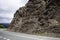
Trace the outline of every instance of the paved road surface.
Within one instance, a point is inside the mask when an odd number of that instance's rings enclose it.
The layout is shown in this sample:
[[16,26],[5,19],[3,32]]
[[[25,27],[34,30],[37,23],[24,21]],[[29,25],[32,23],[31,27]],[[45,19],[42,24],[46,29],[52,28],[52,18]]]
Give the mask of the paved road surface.
[[39,36],[26,34],[22,33],[18,33],[6,31],[0,29],[0,40],[60,40],[60,38],[47,37],[43,36]]

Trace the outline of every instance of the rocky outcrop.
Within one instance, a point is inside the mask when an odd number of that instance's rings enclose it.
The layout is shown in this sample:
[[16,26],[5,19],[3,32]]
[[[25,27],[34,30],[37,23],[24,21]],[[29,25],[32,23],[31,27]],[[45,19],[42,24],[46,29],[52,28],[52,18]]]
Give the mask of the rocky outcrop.
[[[29,0],[27,4],[26,3],[25,7],[22,7],[18,9],[14,15],[14,17],[11,23],[9,28],[7,29],[10,29],[12,31],[20,32],[27,33],[31,34],[29,33],[34,34],[38,34],[51,33],[55,34],[60,34],[60,0]],[[52,34],[48,34],[50,35]],[[60,35],[59,35],[59,36],[60,36]]]

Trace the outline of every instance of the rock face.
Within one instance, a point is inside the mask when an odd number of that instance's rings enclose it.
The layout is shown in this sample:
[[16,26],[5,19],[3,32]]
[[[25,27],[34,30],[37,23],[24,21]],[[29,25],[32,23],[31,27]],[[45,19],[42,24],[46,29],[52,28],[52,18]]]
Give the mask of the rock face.
[[9,30],[13,31],[26,33],[30,33],[34,34],[34,33],[38,34],[43,33],[49,33],[60,34],[60,0],[29,0],[27,4],[26,3],[25,7],[22,7],[18,9],[14,15],[14,17],[11,23],[9,28],[7,29],[11,29]]

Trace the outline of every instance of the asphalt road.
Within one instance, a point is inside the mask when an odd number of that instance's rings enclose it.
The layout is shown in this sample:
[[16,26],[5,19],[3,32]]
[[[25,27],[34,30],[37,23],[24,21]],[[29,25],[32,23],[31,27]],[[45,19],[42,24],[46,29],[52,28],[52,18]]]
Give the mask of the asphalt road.
[[60,40],[60,38],[47,37],[43,36],[39,36],[26,34],[22,33],[18,33],[6,31],[0,29],[0,40]]

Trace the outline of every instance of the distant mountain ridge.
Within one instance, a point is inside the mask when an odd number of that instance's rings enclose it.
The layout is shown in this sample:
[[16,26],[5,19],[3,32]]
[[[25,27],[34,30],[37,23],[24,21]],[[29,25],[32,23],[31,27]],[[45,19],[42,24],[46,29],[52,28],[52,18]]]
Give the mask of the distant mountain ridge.
[[8,28],[9,27],[9,23],[0,23],[0,25],[2,25],[6,28]]

